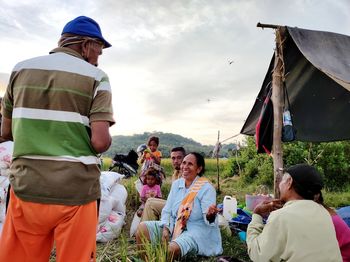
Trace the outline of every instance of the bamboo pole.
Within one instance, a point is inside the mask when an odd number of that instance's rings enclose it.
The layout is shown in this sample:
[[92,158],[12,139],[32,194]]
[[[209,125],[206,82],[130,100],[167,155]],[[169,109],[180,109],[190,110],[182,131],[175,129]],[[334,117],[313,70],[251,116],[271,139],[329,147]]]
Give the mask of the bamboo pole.
[[[221,193],[220,188],[220,177],[219,162],[219,151],[216,157],[217,163],[217,193],[219,194]],[[218,129],[218,135],[217,142],[219,146],[220,136],[220,132]]]
[[281,136],[282,138],[282,125],[283,103],[283,89],[284,73],[283,50],[283,45],[285,38],[285,27],[278,26],[276,29],[276,45],[275,54],[274,69],[272,75],[272,97],[274,116],[273,149],[274,182],[274,192],[275,198],[280,198],[279,186],[283,173],[283,154]]

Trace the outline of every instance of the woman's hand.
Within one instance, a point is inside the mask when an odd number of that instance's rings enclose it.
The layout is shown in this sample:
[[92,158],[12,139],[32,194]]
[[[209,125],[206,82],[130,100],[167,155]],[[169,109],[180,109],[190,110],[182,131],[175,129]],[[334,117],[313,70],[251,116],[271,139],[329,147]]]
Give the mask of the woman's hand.
[[221,211],[221,210],[217,208],[215,204],[211,204],[213,205],[209,206],[206,216],[207,220],[211,223],[215,221],[216,214]]
[[279,209],[283,207],[283,204],[281,200],[277,199],[273,200],[267,201],[265,201],[261,203],[255,207],[253,213],[257,214],[263,217],[267,217],[272,211]]
[[168,228],[164,226],[163,228],[162,235],[162,241],[168,243],[170,240],[170,232]]

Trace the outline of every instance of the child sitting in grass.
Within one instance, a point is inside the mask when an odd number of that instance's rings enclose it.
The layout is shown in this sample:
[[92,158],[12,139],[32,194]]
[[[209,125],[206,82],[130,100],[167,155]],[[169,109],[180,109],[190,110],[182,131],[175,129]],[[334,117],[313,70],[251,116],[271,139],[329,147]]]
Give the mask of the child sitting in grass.
[[137,212],[137,214],[140,218],[142,215],[143,209],[148,198],[152,197],[155,198],[162,198],[160,186],[158,183],[158,179],[157,178],[158,172],[155,168],[150,168],[146,171],[145,176],[145,183],[142,188],[141,193],[140,195],[142,204],[141,205]]

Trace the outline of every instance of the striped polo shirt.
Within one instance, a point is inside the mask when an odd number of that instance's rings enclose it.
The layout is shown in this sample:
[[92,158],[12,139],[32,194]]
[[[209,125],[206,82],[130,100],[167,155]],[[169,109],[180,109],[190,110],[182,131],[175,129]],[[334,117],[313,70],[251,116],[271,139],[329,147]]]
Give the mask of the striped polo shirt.
[[10,170],[10,181],[16,195],[24,201],[53,204],[76,205],[86,204],[100,197],[100,191],[98,159],[90,141],[90,123],[94,121],[106,121],[114,124],[113,115],[111,89],[108,77],[103,71],[83,60],[80,54],[69,48],[56,48],[48,55],[34,58],[18,63],[15,67],[11,75],[9,84],[2,102],[2,114],[7,118],[12,119],[12,131],[14,142],[13,160]]

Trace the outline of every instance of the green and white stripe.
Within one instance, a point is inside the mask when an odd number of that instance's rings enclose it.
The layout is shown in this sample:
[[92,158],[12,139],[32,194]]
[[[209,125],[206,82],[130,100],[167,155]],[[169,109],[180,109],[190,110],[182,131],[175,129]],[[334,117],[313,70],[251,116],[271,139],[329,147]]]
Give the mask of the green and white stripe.
[[22,156],[22,158],[31,159],[42,160],[61,161],[76,162],[80,162],[87,165],[94,164],[100,164],[100,159],[94,156],[83,156],[79,157],[65,156],[53,157],[55,156],[46,156],[32,155],[30,156]]
[[12,116],[13,119],[19,118],[17,119],[25,118],[25,119],[48,120],[65,122],[69,122],[80,123],[86,126],[89,126],[89,118],[85,116],[80,115],[79,113],[73,112],[69,112],[53,110],[39,109],[28,108],[18,107],[19,108],[14,108]]
[[99,69],[88,63],[82,63],[82,60],[80,58],[63,53],[55,53],[50,55],[52,59],[44,59],[41,57],[34,58],[18,63],[15,67],[13,71],[19,71],[25,69],[37,69],[55,71],[61,71],[81,75],[94,78],[97,81],[101,81],[102,78],[106,78],[107,76],[103,71]]

